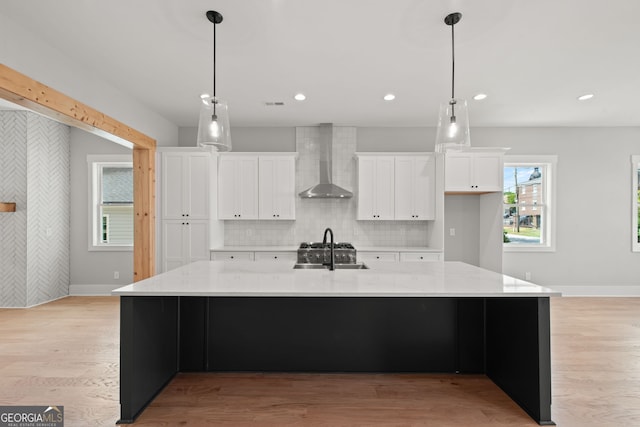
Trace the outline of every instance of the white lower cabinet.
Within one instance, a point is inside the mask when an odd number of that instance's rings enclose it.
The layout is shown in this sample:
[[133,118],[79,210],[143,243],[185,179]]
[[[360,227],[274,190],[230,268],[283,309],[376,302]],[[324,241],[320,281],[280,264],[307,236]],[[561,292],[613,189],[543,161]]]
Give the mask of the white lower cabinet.
[[235,260],[254,261],[254,251],[221,251],[219,252],[211,252],[211,260],[227,260],[227,261],[231,260]]
[[401,262],[415,262],[438,261],[443,261],[443,252],[393,252],[389,251],[379,252],[357,252],[357,259],[359,262],[378,261]]
[[357,260],[361,262],[374,261],[386,261],[397,262],[399,258],[398,252],[357,252],[357,257],[356,255]]
[[283,261],[293,263],[297,262],[297,253],[293,252],[280,252],[266,251],[262,252],[256,251],[254,255],[255,261]]
[[163,271],[167,271],[192,262],[209,259],[209,245],[208,241],[209,231],[209,220],[165,220],[162,225],[163,229],[162,255],[163,265]]
[[439,252],[439,253],[412,252],[411,252],[400,252],[400,262],[413,262],[436,261],[443,261],[443,254]]

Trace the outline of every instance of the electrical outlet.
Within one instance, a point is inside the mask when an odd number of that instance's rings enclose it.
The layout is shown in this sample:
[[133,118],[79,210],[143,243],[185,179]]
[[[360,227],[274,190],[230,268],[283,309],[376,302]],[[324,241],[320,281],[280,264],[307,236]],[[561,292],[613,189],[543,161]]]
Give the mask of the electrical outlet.
[[455,228],[450,228],[449,231],[449,235],[453,237],[454,236],[456,235],[456,231]]
[[119,271],[114,271],[113,276],[114,279],[119,279]]
[[525,280],[531,280],[531,272],[525,272]]

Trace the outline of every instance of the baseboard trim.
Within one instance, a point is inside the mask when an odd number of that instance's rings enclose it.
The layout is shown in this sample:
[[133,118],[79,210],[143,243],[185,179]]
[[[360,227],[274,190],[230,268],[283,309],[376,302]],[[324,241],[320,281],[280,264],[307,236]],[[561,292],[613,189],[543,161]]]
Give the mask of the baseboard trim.
[[631,286],[633,285],[626,286],[550,286],[551,289],[561,292],[563,296],[600,297],[640,297],[640,286]]
[[116,284],[69,284],[69,296],[109,296],[113,290],[121,287],[124,285]]

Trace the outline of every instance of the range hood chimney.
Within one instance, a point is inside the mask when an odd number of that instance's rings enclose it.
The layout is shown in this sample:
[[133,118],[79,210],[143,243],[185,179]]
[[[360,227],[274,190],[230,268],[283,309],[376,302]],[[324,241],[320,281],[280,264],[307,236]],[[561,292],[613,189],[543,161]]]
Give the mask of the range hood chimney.
[[338,186],[332,183],[332,158],[333,136],[333,124],[321,124],[319,129],[320,133],[319,144],[319,183],[306,190],[299,193],[299,196],[303,198],[351,198],[353,193]]

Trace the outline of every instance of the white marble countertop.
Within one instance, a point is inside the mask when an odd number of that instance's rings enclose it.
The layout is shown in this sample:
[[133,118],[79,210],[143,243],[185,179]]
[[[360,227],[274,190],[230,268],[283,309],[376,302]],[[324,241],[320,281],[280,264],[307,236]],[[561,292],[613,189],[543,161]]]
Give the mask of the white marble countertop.
[[369,270],[294,270],[292,264],[282,262],[262,261],[199,261],[114,290],[112,294],[123,296],[253,296],[276,297],[288,296],[305,297],[527,297],[561,296],[561,293],[525,281],[459,262],[390,263],[386,262],[368,262]]

